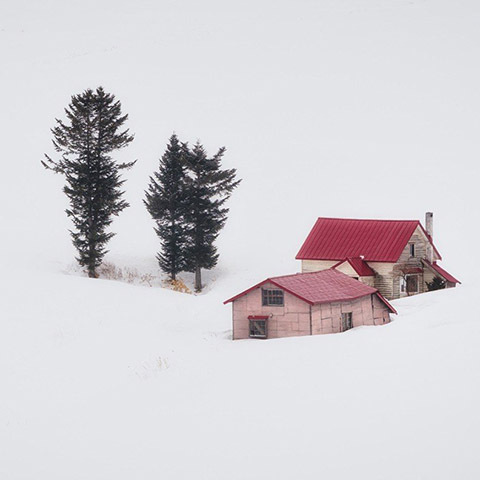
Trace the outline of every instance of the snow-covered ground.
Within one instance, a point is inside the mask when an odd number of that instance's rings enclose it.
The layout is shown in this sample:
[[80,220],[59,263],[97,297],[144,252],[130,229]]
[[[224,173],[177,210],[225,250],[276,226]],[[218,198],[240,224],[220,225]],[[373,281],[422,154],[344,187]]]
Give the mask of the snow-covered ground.
[[477,448],[480,421],[477,413],[479,400],[478,377],[480,326],[472,304],[473,291],[467,287],[414,297],[395,302],[400,314],[393,323],[382,327],[361,327],[343,334],[265,341],[231,341],[227,315],[220,301],[225,297],[221,288],[197,297],[157,289],[57,275],[33,277],[27,286],[10,285],[8,299],[1,307],[0,368],[2,386],[0,479],[119,479],[192,478],[207,479],[320,478],[427,479],[476,478],[480,472]]
[[[255,479],[477,479],[480,475],[478,452],[480,337],[476,245],[480,232],[478,221],[480,70],[478,62],[480,5],[473,1],[424,0],[214,1],[99,1],[66,2],[0,1],[2,171],[0,178],[0,480]],[[183,140],[201,139],[210,152],[226,144],[225,167],[236,167],[243,182],[232,198],[229,222],[219,240],[220,264],[205,276],[209,285],[201,296],[185,295],[159,288],[81,277],[74,269],[61,179],[41,169],[43,152],[52,153],[49,130],[73,94],[100,85],[120,98],[137,140],[119,158],[139,158],[124,187],[131,206],[115,222],[108,261],[120,267],[158,275],[154,256],[159,246],[141,198],[172,130]],[[399,314],[389,326],[358,328],[343,334],[267,341],[231,341],[230,308],[221,302],[267,276],[295,272],[300,266],[293,258],[317,216],[423,219],[424,211],[433,210],[435,239],[447,269],[464,282],[458,289],[426,294],[394,302]]]

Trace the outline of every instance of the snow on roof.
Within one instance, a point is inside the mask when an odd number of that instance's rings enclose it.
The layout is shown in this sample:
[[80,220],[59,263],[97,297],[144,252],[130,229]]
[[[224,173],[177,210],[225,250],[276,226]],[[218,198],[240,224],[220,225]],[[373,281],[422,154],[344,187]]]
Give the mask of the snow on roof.
[[312,305],[314,304],[347,301],[352,300],[373,294],[377,294],[381,301],[385,303],[391,312],[396,313],[395,309],[378,293],[378,290],[346,275],[332,268],[330,269],[317,272],[295,274],[269,278],[233,297],[223,303],[228,303],[235,300],[266,283],[271,283]]
[[430,237],[418,220],[375,220],[355,219],[325,218],[319,217],[295,258],[303,260],[333,260],[340,261],[350,257],[362,257],[366,261],[396,262],[417,227],[420,227],[428,240],[432,245],[439,258],[441,258]]

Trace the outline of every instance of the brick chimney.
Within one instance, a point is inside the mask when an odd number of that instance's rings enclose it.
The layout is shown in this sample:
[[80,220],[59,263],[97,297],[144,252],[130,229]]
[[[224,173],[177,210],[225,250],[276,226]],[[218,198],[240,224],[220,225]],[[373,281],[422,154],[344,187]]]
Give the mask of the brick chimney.
[[[425,229],[429,236],[430,236],[430,240],[433,241],[433,212],[426,212],[425,217]],[[433,262],[433,250],[432,246],[429,241],[427,245],[426,252],[427,259],[431,262]]]
[[433,212],[426,212],[425,217],[425,228],[427,232],[433,240]]

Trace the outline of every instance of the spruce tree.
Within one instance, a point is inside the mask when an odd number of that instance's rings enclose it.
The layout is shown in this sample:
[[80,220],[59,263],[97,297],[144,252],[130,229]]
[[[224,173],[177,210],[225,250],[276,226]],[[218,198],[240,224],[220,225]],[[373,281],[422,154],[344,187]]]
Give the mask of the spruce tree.
[[232,192],[239,184],[241,180],[236,180],[236,169],[221,170],[221,161],[226,149],[222,147],[212,158],[208,158],[206,151],[198,141],[190,151],[184,144],[186,166],[188,174],[187,178],[188,206],[185,216],[187,227],[187,243],[185,251],[186,263],[186,270],[195,273],[195,288],[197,292],[202,290],[201,269],[211,269],[217,264],[218,254],[214,243],[217,238],[227,219],[228,209],[225,204]]
[[174,133],[170,138],[167,148],[160,161],[159,171],[155,172],[150,181],[144,202],[148,211],[157,224],[155,230],[161,242],[161,251],[157,255],[160,269],[170,275],[171,280],[175,280],[177,274],[185,269],[185,249],[186,239],[185,216],[186,200],[184,152],[183,147]]
[[122,197],[124,192],[120,189],[125,180],[121,179],[120,172],[133,166],[135,162],[118,163],[113,160],[111,153],[127,146],[133,139],[128,130],[122,128],[129,115],[122,115],[120,102],[111,94],[107,93],[100,87],[95,90],[87,89],[82,93],[71,97],[71,102],[65,110],[67,121],[56,119],[56,126],[52,129],[54,149],[62,155],[59,160],[55,161],[45,154],[46,161],[41,161],[45,168],[64,175],[66,180],[64,191],[70,201],[70,207],[65,211],[72,220],[74,228],[70,231],[73,243],[78,253],[77,259],[80,265],[86,267],[90,278],[98,277],[96,271],[107,251],[105,246],[115,233],[106,231],[112,222],[112,216],[117,215],[129,205]]

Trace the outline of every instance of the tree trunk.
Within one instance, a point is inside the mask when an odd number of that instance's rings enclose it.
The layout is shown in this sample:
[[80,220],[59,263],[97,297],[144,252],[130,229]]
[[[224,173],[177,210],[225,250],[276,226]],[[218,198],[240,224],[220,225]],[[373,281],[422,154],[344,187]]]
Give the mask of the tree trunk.
[[95,265],[90,264],[89,266],[88,264],[88,274],[89,278],[98,278],[97,274],[96,273]]
[[201,277],[201,269],[200,267],[196,267],[195,274],[195,290],[196,292],[200,292],[202,290]]
[[88,244],[89,242],[88,251],[88,274],[89,278],[99,278],[96,272],[95,257],[95,243],[93,234],[94,230],[94,220],[90,217],[88,224],[89,228],[88,235]]

